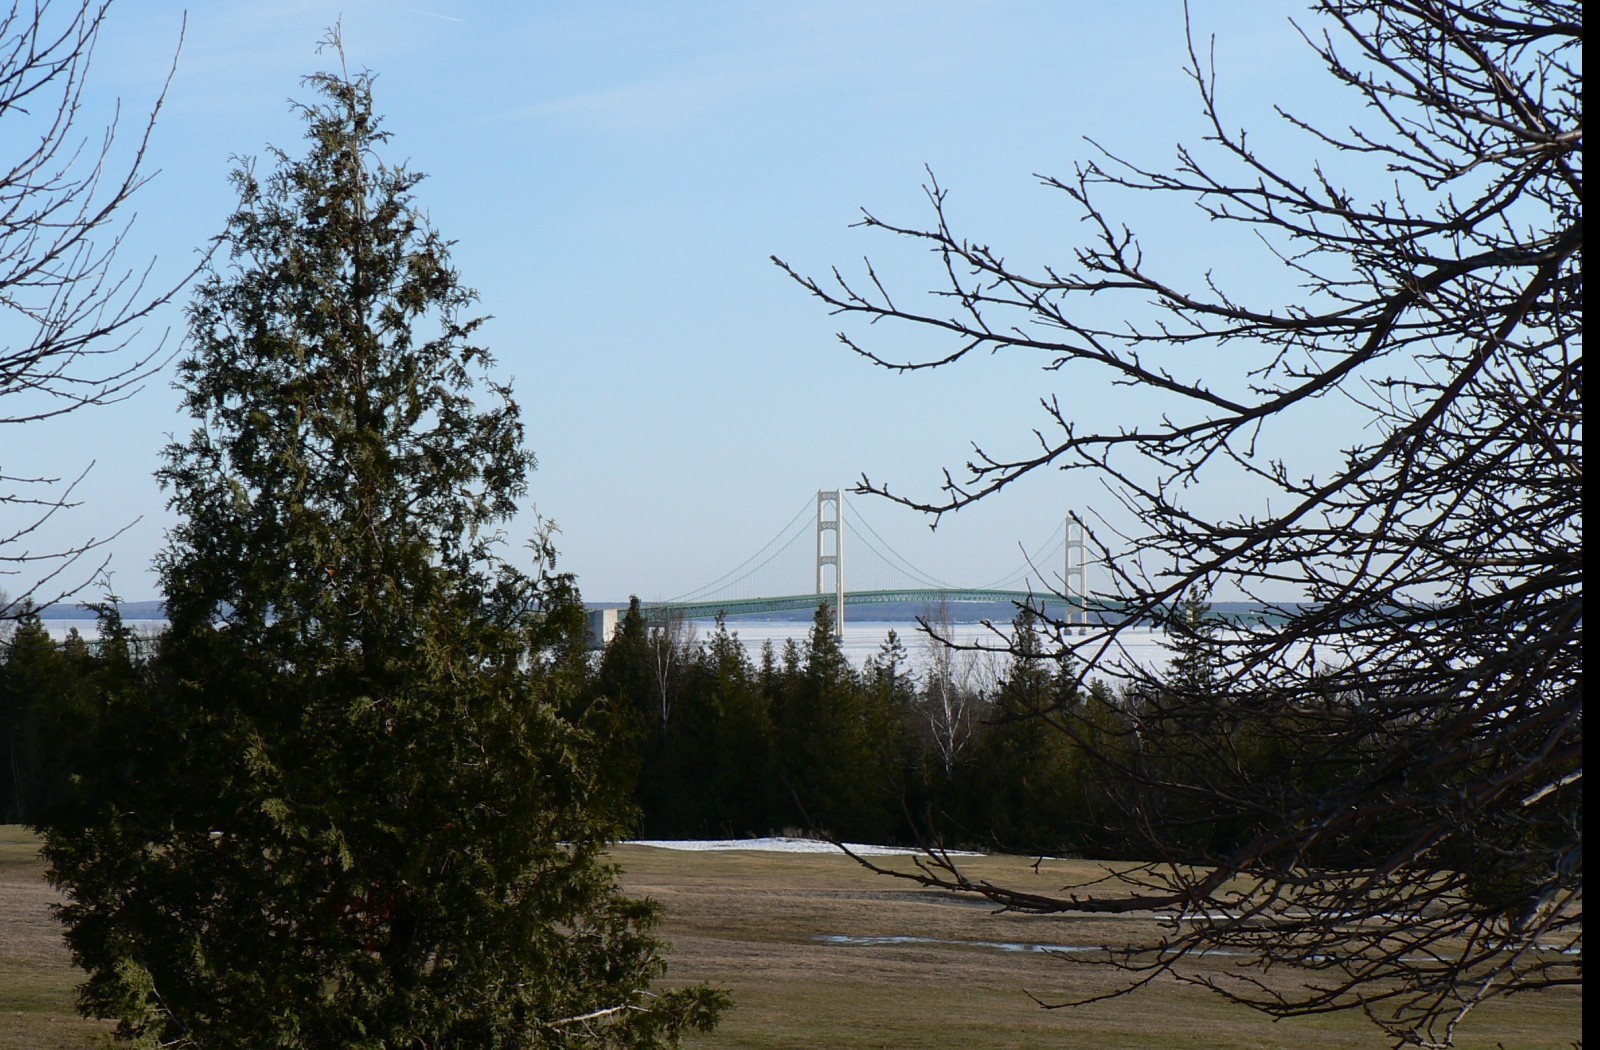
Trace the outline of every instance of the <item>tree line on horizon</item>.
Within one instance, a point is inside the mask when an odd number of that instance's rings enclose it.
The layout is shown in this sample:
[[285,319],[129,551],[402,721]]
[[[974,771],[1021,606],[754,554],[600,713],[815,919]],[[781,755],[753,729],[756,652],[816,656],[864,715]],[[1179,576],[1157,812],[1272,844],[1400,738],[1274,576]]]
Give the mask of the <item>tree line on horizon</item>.
[[[1044,644],[1032,609],[1018,610],[1009,653],[962,652],[931,643],[927,668],[914,672],[905,642],[893,629],[858,671],[844,657],[825,603],[804,640],[766,641],[754,657],[722,618],[705,638],[696,638],[683,620],[648,621],[635,598],[604,648],[593,651],[578,591],[569,585],[548,610],[565,716],[600,740],[602,791],[622,814],[617,833],[645,838],[735,838],[787,833],[821,834],[851,841],[1145,860],[1149,822],[1186,820],[1193,843],[1219,849],[1254,830],[1232,819],[1154,810],[1135,776],[1119,776],[1118,757],[1150,766],[1184,761],[1176,742],[1198,749],[1193,733],[1142,744],[1134,738],[1135,719],[1152,704],[1151,683],[1081,682],[1080,666]],[[47,823],[57,811],[105,802],[84,798],[100,756],[93,749],[123,692],[157,688],[163,635],[136,632],[109,602],[98,607],[100,641],[89,642],[74,628],[64,641],[53,641],[36,613],[23,616],[0,646],[0,728],[6,748],[0,795],[0,823]],[[1172,689],[1211,688],[1222,705],[1227,696],[1207,649],[1207,605],[1191,599],[1177,613],[1194,629],[1170,634]],[[1239,738],[1229,744],[1263,772],[1278,759],[1273,747]],[[1053,718],[1092,720],[1099,732],[1091,739],[1061,732]]]

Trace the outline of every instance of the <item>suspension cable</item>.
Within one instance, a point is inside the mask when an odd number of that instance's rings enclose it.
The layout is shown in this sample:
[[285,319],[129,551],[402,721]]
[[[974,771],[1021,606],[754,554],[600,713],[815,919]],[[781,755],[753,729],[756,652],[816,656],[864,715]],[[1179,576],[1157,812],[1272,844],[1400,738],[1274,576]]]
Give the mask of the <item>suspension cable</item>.
[[[936,589],[951,590],[958,590],[962,589],[939,580],[917,568],[897,552],[879,535],[866,518],[850,506],[852,513],[846,520],[846,525],[864,544],[881,558],[913,579]],[[858,532],[854,527],[854,520],[859,520],[869,533],[888,551],[887,555]],[[898,566],[892,565],[896,561],[900,562]]]
[[1065,521],[1053,534],[1041,553],[1029,556],[1024,549],[1025,560],[1014,570],[981,589],[992,590],[1000,589],[1001,584],[1020,581],[1030,570],[1044,572],[1037,567],[1054,557],[1066,544]]
[[701,598],[725,584],[731,585],[740,582],[769,563],[776,554],[788,549],[799,535],[791,536],[765,561],[746,572],[748,567],[787,535],[794,527],[812,508],[812,500],[808,498],[795,515],[778,532],[774,537],[738,566],[707,584],[674,598],[663,604],[684,604]]
[[[918,568],[897,552],[853,505],[846,503],[850,513],[841,515],[848,530],[889,569],[903,574],[913,581],[933,589],[948,591],[975,590],[1000,590],[1004,584],[1019,582],[1062,549],[1067,541],[1065,523],[1052,533],[1042,552],[1031,556],[1024,551],[1024,561],[1013,571],[984,586],[976,588],[959,587],[936,578]],[[810,530],[803,527],[797,528],[812,509],[812,502],[809,498],[774,537],[739,565],[709,583],[660,604],[686,604],[703,600],[715,591],[729,589],[751,578],[787,551]],[[857,519],[865,533],[856,527]]]

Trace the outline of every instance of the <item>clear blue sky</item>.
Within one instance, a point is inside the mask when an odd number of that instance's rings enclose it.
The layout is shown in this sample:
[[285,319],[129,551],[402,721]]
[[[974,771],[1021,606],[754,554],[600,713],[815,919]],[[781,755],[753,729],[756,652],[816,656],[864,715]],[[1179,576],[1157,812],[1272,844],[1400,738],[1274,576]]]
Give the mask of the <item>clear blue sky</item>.
[[[899,377],[873,368],[834,342],[838,324],[767,261],[775,253],[810,273],[872,257],[909,294],[933,282],[925,257],[849,226],[862,206],[905,223],[926,219],[924,164],[950,189],[950,210],[963,231],[1021,262],[1063,261],[1082,228],[1060,195],[1039,187],[1033,173],[1068,173],[1092,138],[1148,164],[1166,163],[1178,141],[1200,140],[1198,99],[1183,75],[1183,7],[1175,0],[1122,2],[515,3],[216,0],[195,6],[154,142],[123,259],[173,275],[222,224],[230,209],[229,156],[303,149],[287,100],[308,95],[298,78],[330,62],[313,48],[340,15],[350,63],[377,72],[376,102],[394,136],[388,154],[430,175],[417,194],[492,320],[485,339],[516,386],[538,463],[530,501],[561,525],[563,561],[591,600],[671,597],[721,573],[761,545],[816,488],[850,483],[864,471],[905,491],[932,492],[942,465],[960,465],[973,438],[1009,450],[1028,442],[1043,393],[1078,399],[1085,418],[1112,411],[1099,388],[1080,390],[1026,358],[984,358],[941,373]],[[70,542],[141,519],[112,544],[115,589],[130,601],[158,596],[149,565],[170,520],[152,476],[168,434],[188,431],[166,371],[129,402],[5,434],[7,468],[60,473],[97,461],[78,493],[83,505],[57,521],[48,540]],[[1110,505],[1105,493],[1047,473],[943,524],[935,535],[911,512],[868,504],[873,524],[909,558],[944,578],[973,583],[1001,572],[1056,526],[1065,510]],[[1303,150],[1271,129],[1273,100],[1320,112],[1330,85],[1288,19],[1310,17],[1297,5],[1194,0],[1198,33],[1215,35],[1221,99],[1234,122],[1259,128],[1262,142]],[[91,130],[119,98],[129,123],[154,99],[177,45],[183,10],[177,3],[125,0],[114,7],[91,76],[83,127]],[[1234,251],[1192,212],[1130,200],[1123,213],[1182,274],[1235,262]],[[144,330],[146,345],[168,327],[171,348],[184,336],[177,307]],[[918,350],[910,333],[882,332],[880,346]],[[1241,268],[1239,281],[1280,279]]]

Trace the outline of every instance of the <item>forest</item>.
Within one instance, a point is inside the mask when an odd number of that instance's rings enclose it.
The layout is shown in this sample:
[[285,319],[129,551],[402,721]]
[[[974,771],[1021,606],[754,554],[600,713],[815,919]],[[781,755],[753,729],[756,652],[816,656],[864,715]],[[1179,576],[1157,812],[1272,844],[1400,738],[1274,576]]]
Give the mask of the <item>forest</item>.
[[[1020,609],[1012,625],[1017,644],[1010,653],[969,653],[889,632],[878,652],[858,671],[843,657],[825,604],[803,643],[765,644],[756,659],[724,620],[701,639],[683,621],[650,621],[635,600],[607,645],[594,651],[576,589],[568,586],[551,612],[555,653],[552,664],[567,715],[599,741],[606,788],[639,838],[687,838],[806,833],[874,843],[925,844],[1032,854],[1138,857],[1147,854],[1150,821],[1185,825],[1179,840],[1205,848],[1225,848],[1257,830],[1231,818],[1173,811],[1174,800],[1147,797],[1150,772],[1207,748],[1190,733],[1164,740],[1161,754],[1135,740],[1134,717],[1154,707],[1150,683],[1112,686],[1102,677],[1080,686],[1080,667],[1044,645],[1031,610]],[[89,641],[76,631],[55,643],[36,614],[25,615],[0,647],[0,728],[7,743],[0,809],[4,822],[37,823],[67,800],[83,806],[87,766],[98,760],[87,743],[129,690],[154,689],[162,638],[127,629],[115,604],[100,605],[99,640]],[[1172,689],[1191,689],[1211,678],[1206,629],[1170,632]],[[1242,738],[1230,741],[1231,751],[1262,775],[1275,767],[1275,750],[1259,741],[1252,751]],[[1210,622],[1205,604],[1193,600],[1180,610],[1191,626]],[[932,660],[918,673],[908,646],[930,646]]]

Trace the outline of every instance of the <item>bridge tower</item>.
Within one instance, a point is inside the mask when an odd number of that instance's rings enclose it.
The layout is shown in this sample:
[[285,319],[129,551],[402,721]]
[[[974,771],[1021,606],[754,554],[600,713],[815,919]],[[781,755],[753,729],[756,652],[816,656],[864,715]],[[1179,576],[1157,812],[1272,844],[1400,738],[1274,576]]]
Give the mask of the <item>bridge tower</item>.
[[1087,575],[1087,551],[1084,526],[1074,511],[1069,511],[1065,520],[1064,572],[1063,576],[1064,594],[1068,607],[1066,620],[1068,624],[1076,623],[1082,631],[1088,624]]
[[[827,594],[825,572],[826,566],[833,565],[832,607],[835,619],[835,635],[842,639],[845,618],[844,609],[845,589],[843,551],[843,508],[842,490],[819,490],[817,495],[816,544],[816,595]],[[831,533],[833,538],[830,546],[826,537]]]

